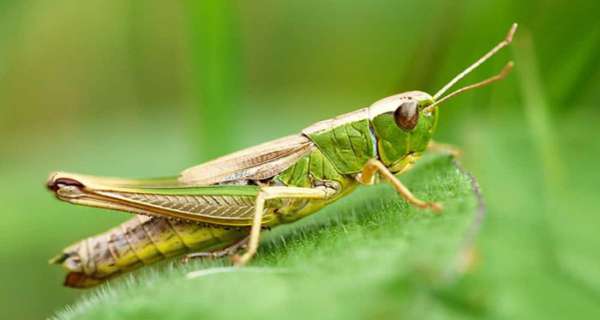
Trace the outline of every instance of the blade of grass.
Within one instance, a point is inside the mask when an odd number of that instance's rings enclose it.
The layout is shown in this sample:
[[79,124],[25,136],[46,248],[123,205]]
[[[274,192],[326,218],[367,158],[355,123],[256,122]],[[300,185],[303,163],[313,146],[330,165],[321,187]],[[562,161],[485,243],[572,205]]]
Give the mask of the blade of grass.
[[590,70],[597,70],[598,66],[600,62],[597,55],[600,50],[600,26],[599,26],[581,34],[582,38],[575,43],[573,47],[568,47],[568,54],[564,55],[569,58],[556,65],[554,71],[551,75],[551,81],[549,81],[549,91],[552,95],[562,106],[567,105],[570,107],[560,110],[564,112],[573,107],[573,101],[579,99],[580,89],[587,84],[592,82],[593,72]]
[[190,112],[192,130],[192,141],[199,141],[199,160],[212,158],[225,154],[234,145],[233,137],[240,136],[235,132],[237,127],[235,109],[240,103],[240,47],[238,39],[236,10],[230,2],[214,0],[202,1],[186,1],[188,15],[189,37],[193,68],[191,79],[193,86],[193,98],[197,100]]
[[537,62],[531,33],[523,30],[515,48],[516,59],[519,63],[518,73],[523,97],[526,115],[532,136],[533,146],[537,149],[538,157],[544,179],[544,197],[545,203],[541,205],[545,213],[542,217],[540,232],[541,238],[544,243],[541,247],[545,249],[549,267],[562,280],[584,295],[596,300],[600,298],[600,292],[587,282],[586,275],[575,271],[561,263],[561,248],[568,239],[558,239],[556,230],[562,225],[561,220],[570,218],[565,213],[562,203],[564,197],[562,189],[566,184],[564,173],[565,165],[561,159],[557,143],[558,139],[554,134],[548,103],[543,92],[540,73],[537,68]]

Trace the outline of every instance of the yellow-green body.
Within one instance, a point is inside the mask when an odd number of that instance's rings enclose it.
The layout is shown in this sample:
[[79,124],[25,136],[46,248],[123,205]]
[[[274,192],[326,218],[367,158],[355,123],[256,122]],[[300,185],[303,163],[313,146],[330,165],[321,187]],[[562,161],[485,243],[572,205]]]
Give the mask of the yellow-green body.
[[422,91],[405,92],[379,100],[369,107],[314,124],[296,135],[289,136],[231,154],[185,170],[177,178],[144,180],[104,178],[57,172],[50,176],[47,186],[61,200],[76,204],[105,208],[142,215],[100,235],[81,241],[67,248],[50,262],[63,265],[69,272],[64,285],[75,287],[89,287],[124,271],[168,257],[191,251],[206,251],[229,246],[251,233],[248,252],[241,258],[247,261],[256,252],[261,226],[271,227],[295,221],[315,212],[324,206],[350,193],[359,183],[372,184],[375,171],[379,171],[407,201],[423,208],[442,209],[438,204],[424,202],[414,197],[394,176],[407,170],[429,145],[438,120],[438,105],[449,98],[504,78],[514,65],[510,61],[499,74],[482,81],[466,86],[444,96],[448,89],[512,41],[517,25],[513,24],[505,38],[481,58],[456,76],[432,96]]
[[[203,215],[202,222],[193,221],[196,216],[188,214],[171,219],[158,216],[139,216],[105,233],[84,240],[69,247],[52,261],[63,264],[70,272],[66,280],[66,285],[74,287],[89,287],[120,273],[170,257],[189,252],[208,251],[229,246],[245,237],[249,231],[249,220],[253,201],[262,186],[284,186],[310,188],[329,186],[337,191],[333,196],[323,200],[305,199],[275,199],[266,201],[263,226],[271,227],[295,221],[313,213],[330,203],[352,192],[359,183],[356,178],[369,159],[379,159],[395,172],[406,170],[426,148],[436,124],[437,112],[423,116],[415,130],[407,131],[395,125],[393,112],[400,100],[415,99],[423,107],[432,102],[428,94],[417,92],[412,92],[394,97],[390,108],[389,101],[383,100],[373,106],[317,123],[303,130],[301,135],[309,145],[302,148],[301,155],[285,165],[276,167],[280,171],[265,179],[253,179],[244,171],[238,171],[207,186],[168,186],[169,180],[137,182],[133,186],[109,180],[114,186],[111,190],[99,192],[100,196],[154,204],[170,210],[186,207],[189,212],[198,199],[211,203],[215,202],[223,205],[224,210]],[[59,197],[78,200],[81,185],[63,187],[57,191]],[[140,214],[153,215],[150,211],[138,211],[138,207],[131,207],[130,211]],[[78,183],[90,187],[86,179],[79,177]],[[101,185],[108,182],[95,183],[93,188],[102,189]],[[111,208],[123,210],[128,209],[111,204]],[[82,204],[100,206],[95,202],[86,202]],[[73,183],[63,179],[63,184]]]

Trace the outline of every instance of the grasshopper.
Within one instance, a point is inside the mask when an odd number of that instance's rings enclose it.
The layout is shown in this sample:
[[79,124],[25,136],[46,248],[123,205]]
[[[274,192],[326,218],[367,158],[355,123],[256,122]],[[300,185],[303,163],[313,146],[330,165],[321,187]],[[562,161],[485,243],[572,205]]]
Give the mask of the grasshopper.
[[[408,170],[425,150],[440,148],[432,139],[438,118],[438,106],[445,101],[466,91],[485,86],[506,76],[513,67],[512,60],[496,75],[480,82],[466,86],[444,96],[452,86],[511,42],[517,26],[513,24],[505,38],[492,49],[450,81],[433,96],[421,91],[413,91],[397,94],[378,101],[368,107],[311,125],[300,133],[265,143],[186,169],[178,177],[138,180],[98,177],[60,172],[51,173],[46,186],[60,199],[70,203],[134,213],[136,217],[106,232],[83,240],[68,247],[50,261],[67,269],[66,286],[80,288],[91,287],[124,272],[169,257],[187,253],[187,258],[231,256],[235,266],[245,265],[256,254],[262,229],[296,221],[349,194],[359,185],[370,185],[381,179],[391,184],[402,198],[412,205],[437,212],[443,211],[441,204],[418,199],[395,176]],[[236,253],[246,248],[242,255]]]

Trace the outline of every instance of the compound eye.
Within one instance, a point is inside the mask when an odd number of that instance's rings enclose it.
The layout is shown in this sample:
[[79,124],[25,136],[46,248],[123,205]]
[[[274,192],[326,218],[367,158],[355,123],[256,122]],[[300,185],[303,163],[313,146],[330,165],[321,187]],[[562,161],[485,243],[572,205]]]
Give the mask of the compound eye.
[[413,100],[409,100],[401,103],[399,107],[395,110],[394,115],[395,122],[397,126],[404,130],[410,131],[415,128],[418,122],[419,116],[418,107],[418,103]]

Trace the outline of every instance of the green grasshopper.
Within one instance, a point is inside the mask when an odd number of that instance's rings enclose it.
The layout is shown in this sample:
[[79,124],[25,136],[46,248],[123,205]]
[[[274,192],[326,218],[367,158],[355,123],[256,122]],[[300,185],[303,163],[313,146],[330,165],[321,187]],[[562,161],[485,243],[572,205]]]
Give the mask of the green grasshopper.
[[[411,91],[391,96],[378,101],[368,107],[308,126],[300,133],[252,147],[185,170],[178,177],[170,178],[139,180],[105,178],[60,172],[52,173],[46,185],[59,199],[70,203],[134,213],[136,217],[102,234],[83,240],[68,247],[49,262],[60,264],[69,271],[65,281],[66,286],[81,288],[94,286],[116,275],[165,258],[188,253],[187,258],[231,256],[235,266],[243,266],[256,254],[262,229],[296,221],[313,213],[351,192],[359,185],[372,185],[378,176],[392,185],[401,197],[414,206],[439,212],[443,209],[440,204],[419,199],[395,177],[409,169],[425,150],[441,148],[431,140],[438,118],[438,106],[447,99],[469,90],[487,85],[505,77],[513,66],[512,60],[496,75],[443,96],[454,84],[510,43],[518,25],[513,24],[506,37],[491,50],[449,82],[433,96],[421,91]],[[247,250],[241,255],[235,254],[243,248]]]

